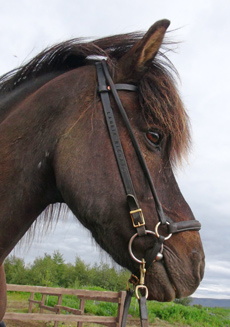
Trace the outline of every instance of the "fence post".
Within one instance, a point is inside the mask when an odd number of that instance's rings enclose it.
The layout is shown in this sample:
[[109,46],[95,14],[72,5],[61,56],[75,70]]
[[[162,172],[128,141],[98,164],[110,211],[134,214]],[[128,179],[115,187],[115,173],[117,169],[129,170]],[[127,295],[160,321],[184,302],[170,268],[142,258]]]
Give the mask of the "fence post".
[[28,313],[32,313],[32,310],[33,302],[31,301],[30,300],[34,300],[34,292],[31,292],[30,299],[29,297],[29,304]]
[[117,315],[117,320],[118,326],[121,326],[122,318],[123,317],[124,305],[126,294],[126,292],[124,291],[120,291],[119,294],[118,310]]
[[[85,300],[86,299],[80,299],[80,304],[79,308],[81,312],[81,315],[84,314]],[[83,325],[83,323],[82,322],[78,322],[77,327],[82,327]]]
[[46,294],[42,293],[42,297],[40,305],[40,313],[43,313],[43,308],[41,307],[45,305],[45,302]]
[[[61,305],[62,301],[62,294],[58,294],[58,301],[57,305]],[[58,307],[56,313],[56,314],[60,314],[61,309]],[[58,327],[58,321],[55,321],[54,323],[54,327]]]

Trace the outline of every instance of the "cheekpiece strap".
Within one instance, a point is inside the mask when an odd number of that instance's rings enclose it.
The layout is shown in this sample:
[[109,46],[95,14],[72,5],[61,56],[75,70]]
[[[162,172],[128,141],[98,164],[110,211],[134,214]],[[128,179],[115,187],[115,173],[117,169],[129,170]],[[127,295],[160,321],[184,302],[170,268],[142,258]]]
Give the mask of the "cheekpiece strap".
[[[98,83],[98,91],[99,91],[107,124],[108,129],[110,136],[114,152],[116,158],[120,173],[127,196],[127,201],[129,208],[130,214],[133,221],[133,225],[136,229],[139,236],[145,235],[145,224],[143,215],[142,211],[139,207],[134,188],[127,163],[119,135],[114,115],[113,110],[110,103],[109,93],[111,89],[111,86],[113,91],[114,84],[108,85],[102,63],[100,62],[96,64]],[[137,87],[135,85],[127,84],[116,84],[116,89],[121,90],[136,91]]]

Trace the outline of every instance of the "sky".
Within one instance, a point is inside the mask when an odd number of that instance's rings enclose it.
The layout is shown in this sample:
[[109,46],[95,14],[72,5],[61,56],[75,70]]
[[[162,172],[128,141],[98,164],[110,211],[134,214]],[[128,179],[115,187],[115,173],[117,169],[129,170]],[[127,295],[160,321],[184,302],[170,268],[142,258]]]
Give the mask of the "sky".
[[[195,0],[191,1],[177,0],[173,1],[169,0],[115,0],[111,2],[103,0],[37,0],[0,0],[0,75],[24,63],[48,46],[75,37],[99,37],[136,31],[145,31],[157,20],[166,18],[171,21],[169,37],[173,40],[180,42],[168,56],[176,67],[180,75],[179,91],[191,119],[193,142],[193,146],[188,163],[175,173],[183,195],[191,207],[196,217],[202,224],[201,235],[206,255],[206,270],[204,279],[194,296],[216,298],[230,298],[230,243],[229,239],[230,223],[229,215],[230,211],[230,170],[230,140],[229,136],[230,116],[229,102],[230,68],[229,61],[230,44],[229,40],[230,26],[229,14],[230,4],[229,0]],[[32,262],[35,257],[58,250],[62,253],[66,262],[74,262],[76,255],[88,263],[109,262],[109,258],[102,252],[91,238],[89,232],[82,228],[75,217],[69,216],[68,220],[58,222],[55,228],[45,237],[36,236],[31,246],[26,245],[16,248],[13,253],[24,259],[26,263]]]

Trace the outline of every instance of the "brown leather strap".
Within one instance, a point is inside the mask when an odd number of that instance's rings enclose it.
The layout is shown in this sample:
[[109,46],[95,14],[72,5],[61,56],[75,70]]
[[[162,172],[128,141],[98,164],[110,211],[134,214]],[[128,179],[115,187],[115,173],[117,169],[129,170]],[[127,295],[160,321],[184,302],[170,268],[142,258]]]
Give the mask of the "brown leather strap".
[[130,289],[129,289],[126,294],[126,296],[125,300],[123,313],[121,327],[125,327],[127,322],[128,313],[131,301],[131,299],[133,295],[134,291]]
[[[143,155],[139,145],[134,134],[128,117],[117,92],[116,87],[109,73],[106,61],[102,60],[102,62],[98,63],[96,67],[101,64],[101,68],[102,68],[106,79],[109,85],[115,101],[123,120],[129,133],[132,143],[145,176],[148,181],[149,186],[154,199],[155,205],[159,220],[164,226],[166,223],[166,217],[163,210],[155,189],[151,176]],[[97,72],[101,73],[100,72],[101,70]]]
[[147,309],[146,298],[145,296],[141,296],[139,300],[140,319],[141,323],[141,327],[148,327],[148,314]]
[[[113,147],[114,152],[117,162],[124,187],[127,197],[127,202],[129,207],[129,211],[136,211],[135,215],[136,225],[136,229],[140,237],[141,236],[145,235],[145,226],[141,224],[142,216],[138,209],[140,209],[133,185],[129,170],[120,139],[116,124],[115,118],[111,107],[109,95],[110,89],[107,85],[102,63],[97,63],[96,65],[98,81],[98,91],[100,95],[107,124],[108,129]],[[124,86],[124,90],[132,91],[136,91],[136,86],[132,85],[124,84],[118,84],[117,88],[119,89]],[[137,224],[140,222],[140,225]]]
[[171,222],[170,223],[168,226],[168,232],[173,234],[175,233],[187,231],[198,231],[201,229],[201,225],[199,221],[195,220],[189,220],[189,221]]
[[154,242],[154,246],[150,249],[146,251],[145,256],[146,265],[146,269],[148,269],[153,262],[156,261],[157,254],[160,252],[161,252],[161,248],[164,241],[164,237],[160,235],[158,239],[157,237],[155,244]]
[[[148,327],[148,315],[147,308],[146,297],[141,295],[138,301],[139,303],[140,319],[141,323],[141,327]],[[123,315],[122,320],[121,327],[125,327],[127,322],[128,313],[131,301],[131,299],[133,295],[133,290],[129,289],[126,294],[126,298],[125,299]]]

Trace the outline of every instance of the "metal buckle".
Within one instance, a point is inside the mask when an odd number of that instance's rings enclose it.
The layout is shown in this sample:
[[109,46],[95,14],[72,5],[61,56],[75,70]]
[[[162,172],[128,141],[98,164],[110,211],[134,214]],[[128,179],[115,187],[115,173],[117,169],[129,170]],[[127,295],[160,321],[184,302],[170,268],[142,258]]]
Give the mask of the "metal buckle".
[[[142,210],[141,208],[138,209],[130,211],[130,213],[133,224],[134,227],[137,228],[145,225],[145,222]],[[138,222],[137,225],[134,221],[133,213],[134,214],[136,213],[140,213],[141,218],[142,222]]]

